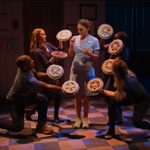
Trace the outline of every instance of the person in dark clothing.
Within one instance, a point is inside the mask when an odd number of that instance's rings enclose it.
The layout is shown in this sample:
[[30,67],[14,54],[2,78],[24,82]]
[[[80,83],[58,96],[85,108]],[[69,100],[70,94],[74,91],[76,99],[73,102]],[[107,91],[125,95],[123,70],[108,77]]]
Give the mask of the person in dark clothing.
[[[126,45],[127,40],[127,36],[126,32],[122,31],[119,31],[121,32],[117,32],[114,36],[114,39],[118,39],[122,40],[123,44],[123,48],[122,48],[121,52],[115,55],[110,55],[108,52],[108,50],[106,54],[106,59],[120,59],[126,62],[127,63],[129,59],[129,50]],[[111,75],[106,75],[105,78],[105,89],[109,90],[113,90],[115,88],[113,87],[114,83],[113,76]],[[116,109],[117,115],[117,124],[122,124],[123,122],[122,112],[122,108],[118,106]],[[110,44],[104,45],[104,41],[102,39],[101,43],[101,47],[105,48],[103,49],[108,49],[109,45]],[[109,110],[112,108],[110,108],[112,104],[110,104],[114,102],[112,101],[108,101],[108,112],[109,114]],[[108,122],[109,124],[109,121]]]
[[52,133],[52,128],[50,125],[46,124],[47,121],[48,97],[38,91],[39,88],[45,88],[50,90],[54,90],[61,91],[61,87],[56,85],[48,84],[44,82],[37,79],[36,76],[46,76],[47,74],[43,72],[37,72],[33,69],[34,65],[34,61],[27,55],[22,55],[18,57],[17,56],[16,63],[18,67],[18,68],[14,82],[8,93],[6,97],[6,102],[9,104],[10,108],[11,115],[12,121],[8,120],[4,120],[0,121],[0,128],[3,128],[12,131],[17,132],[21,131],[24,127],[24,115],[25,107],[30,104],[35,103],[37,104],[38,116],[38,120],[36,128],[36,132],[48,133]]
[[[48,41],[47,43],[46,37],[47,37],[44,29],[40,28],[35,28],[32,33],[30,45],[30,52],[31,56],[35,62],[35,69],[38,71],[44,71],[44,73],[47,69],[47,67],[55,62],[55,64],[57,63],[57,59],[53,57],[52,58],[51,52],[55,51],[60,50],[63,46],[61,41],[59,41],[59,47],[61,48],[58,48],[50,43]],[[56,92],[50,92],[44,89],[42,92],[47,95],[50,99],[54,99],[54,121],[58,123],[60,122],[59,115],[59,110],[61,103],[62,97],[60,93]],[[53,80],[48,77],[40,78],[40,80],[47,82],[51,84],[51,83],[53,84],[60,85],[61,80]],[[32,111],[28,111],[30,112],[26,114],[28,115],[31,112],[32,115]],[[36,107],[34,107],[33,110],[36,110]]]
[[100,93],[106,96],[108,101],[113,101],[113,102],[109,104],[109,109],[110,109],[108,113],[109,117],[109,128],[107,133],[105,136],[105,138],[112,138],[115,134],[115,130],[116,112],[116,108],[119,106],[133,105],[134,106],[133,119],[133,125],[136,127],[144,129],[150,129],[150,123],[146,121],[143,121],[144,115],[148,109],[150,105],[150,95],[148,92],[137,79],[134,75],[129,76],[127,64],[123,61],[118,59],[119,60],[114,60],[112,66],[112,70],[114,81],[114,88],[113,90],[109,90],[103,89],[99,90]]

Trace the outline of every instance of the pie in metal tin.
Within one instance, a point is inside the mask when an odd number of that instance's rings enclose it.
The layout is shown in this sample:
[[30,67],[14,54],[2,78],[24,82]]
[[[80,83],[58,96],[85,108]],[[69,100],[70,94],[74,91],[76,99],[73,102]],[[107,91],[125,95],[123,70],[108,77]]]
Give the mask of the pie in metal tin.
[[97,32],[98,36],[103,39],[107,39],[111,38],[114,32],[112,26],[108,24],[102,24],[98,27]]
[[112,75],[112,69],[113,59],[108,59],[104,61],[101,67],[104,74],[111,75]]
[[60,78],[61,78],[64,73],[64,71],[63,67],[59,65],[53,64],[54,65],[50,65],[47,69],[47,75],[52,79],[56,80]]
[[52,56],[59,59],[63,59],[69,56],[68,55],[66,52],[60,51],[53,51],[51,54]]
[[114,39],[116,40],[113,40],[110,44],[108,48],[109,53],[113,55],[115,55],[119,53],[121,52],[119,51],[121,51],[123,47],[123,43],[122,40],[118,39]]
[[79,91],[79,87],[78,83],[72,80],[67,80],[69,81],[64,82],[62,86],[62,91],[65,93],[71,94],[75,94]]
[[59,31],[56,36],[56,38],[60,41],[65,41],[69,40],[72,36],[72,32],[70,30],[66,29]]
[[98,78],[93,78],[95,79],[92,79],[88,82],[87,87],[88,91],[92,93],[96,92],[103,87],[104,83],[103,83],[102,79]]

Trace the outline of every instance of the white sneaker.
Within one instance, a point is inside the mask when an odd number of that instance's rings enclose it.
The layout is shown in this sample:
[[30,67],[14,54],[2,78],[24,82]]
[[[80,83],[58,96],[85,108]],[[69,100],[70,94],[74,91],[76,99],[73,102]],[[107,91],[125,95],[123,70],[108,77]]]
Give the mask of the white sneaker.
[[89,128],[88,118],[83,118],[82,121],[83,125],[82,123],[82,128],[87,129]]
[[80,128],[82,123],[81,119],[79,118],[77,118],[74,125],[74,128]]

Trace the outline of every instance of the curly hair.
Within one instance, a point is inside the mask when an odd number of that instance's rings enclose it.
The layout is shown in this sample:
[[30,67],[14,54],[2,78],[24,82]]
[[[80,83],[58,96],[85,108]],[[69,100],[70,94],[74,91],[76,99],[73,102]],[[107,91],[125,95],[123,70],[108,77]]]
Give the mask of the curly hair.
[[30,48],[30,52],[34,52],[34,51],[38,46],[39,48],[39,42],[40,32],[44,30],[45,29],[39,28],[37,28],[33,30],[31,37]]

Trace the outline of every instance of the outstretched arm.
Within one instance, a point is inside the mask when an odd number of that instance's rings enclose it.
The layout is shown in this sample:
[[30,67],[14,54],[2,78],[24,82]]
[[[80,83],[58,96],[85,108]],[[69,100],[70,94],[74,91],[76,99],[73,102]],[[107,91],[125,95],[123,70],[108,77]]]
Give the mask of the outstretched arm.
[[33,86],[35,87],[46,88],[52,90],[62,90],[62,87],[60,86],[55,85],[51,84],[49,84],[45,82],[39,80],[34,76],[32,74],[28,74],[30,75],[26,76],[26,80]]
[[62,87],[61,87],[57,85],[49,84],[42,81],[40,81],[40,86],[51,90],[62,90]]
[[44,77],[48,76],[46,72],[37,72],[36,76],[37,74],[37,77]]
[[48,76],[46,72],[38,72],[34,69],[32,70],[36,78],[37,77],[44,77]]
[[112,91],[101,89],[100,88],[99,93],[100,93],[106,96],[110,97],[115,100],[119,101],[123,100],[126,96],[126,94],[123,90],[122,92],[118,91]]
[[71,58],[74,54],[74,49],[75,37],[72,37],[70,41],[70,45],[68,50],[68,54]]

